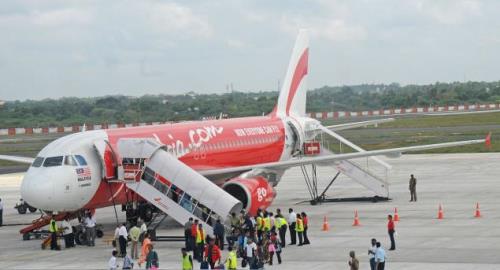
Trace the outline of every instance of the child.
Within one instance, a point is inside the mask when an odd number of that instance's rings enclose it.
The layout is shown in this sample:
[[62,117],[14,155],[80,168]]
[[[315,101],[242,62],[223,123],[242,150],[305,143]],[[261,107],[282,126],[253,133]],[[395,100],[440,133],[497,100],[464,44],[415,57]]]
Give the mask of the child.
[[272,265],[273,263],[273,258],[276,251],[276,249],[275,242],[270,242],[268,245],[269,261],[269,265]]
[[108,266],[109,270],[117,270],[119,266],[118,267],[117,261],[117,257],[116,259],[118,252],[115,250],[113,250],[112,253],[112,255],[108,262]]

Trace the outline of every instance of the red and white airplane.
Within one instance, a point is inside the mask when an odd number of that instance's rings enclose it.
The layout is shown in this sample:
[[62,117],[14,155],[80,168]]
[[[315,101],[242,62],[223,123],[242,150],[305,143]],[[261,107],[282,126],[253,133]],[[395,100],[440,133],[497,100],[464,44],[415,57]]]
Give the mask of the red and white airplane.
[[[335,130],[359,127],[378,123],[386,120],[378,120],[324,127],[319,121],[306,117],[306,83],[309,53],[307,31],[301,30],[298,35],[281,91],[275,108],[270,114],[262,116],[178,123],[80,132],[59,138],[44,147],[35,158],[0,156],[0,159],[32,164],[24,176],[21,188],[21,197],[31,205],[47,212],[71,212],[101,208],[119,204],[126,204],[132,201],[149,202],[169,214],[175,210],[172,205],[165,202],[169,198],[181,205],[189,214],[173,216],[180,222],[184,222],[190,213],[196,215],[194,208],[201,204],[223,219],[229,212],[245,208],[252,213],[271,204],[275,195],[274,189],[286,169],[295,166],[339,161],[357,158],[382,155],[397,156],[405,152],[482,143],[484,139],[368,151],[361,151],[352,153],[303,156],[304,144],[322,132],[336,136]],[[144,189],[148,184],[158,192],[153,194],[151,189]],[[161,157],[155,156],[158,151],[162,152]],[[183,204],[183,200],[188,200],[190,205]]]

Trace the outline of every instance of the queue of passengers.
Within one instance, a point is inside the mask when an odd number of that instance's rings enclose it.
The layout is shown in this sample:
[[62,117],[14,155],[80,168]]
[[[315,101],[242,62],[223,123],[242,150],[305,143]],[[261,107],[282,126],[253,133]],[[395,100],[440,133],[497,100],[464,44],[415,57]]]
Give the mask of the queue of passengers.
[[[307,235],[308,225],[308,218],[305,212],[297,214],[290,208],[287,217],[282,214],[280,209],[277,209],[275,213],[263,210],[258,210],[255,216],[248,214],[243,211],[238,214],[232,213],[230,219],[230,231],[226,229],[219,219],[213,227],[213,238],[209,237],[202,224],[197,220],[190,219],[184,226],[185,232],[185,247],[182,252],[183,256],[183,269],[190,269],[188,251],[192,251],[194,259],[201,263],[201,269],[206,269],[209,265],[211,269],[215,269],[225,261],[225,269],[236,269],[237,264],[236,259],[241,257],[241,267],[246,267],[247,265],[252,269],[262,269],[265,264],[273,265],[275,255],[279,265],[282,261],[281,254],[282,250],[286,245],[286,235],[288,230],[290,235],[290,240],[289,245],[297,245],[299,246],[311,244]],[[227,241],[229,253],[227,259],[222,262],[221,252],[225,247]],[[227,230],[230,234],[225,236]]]

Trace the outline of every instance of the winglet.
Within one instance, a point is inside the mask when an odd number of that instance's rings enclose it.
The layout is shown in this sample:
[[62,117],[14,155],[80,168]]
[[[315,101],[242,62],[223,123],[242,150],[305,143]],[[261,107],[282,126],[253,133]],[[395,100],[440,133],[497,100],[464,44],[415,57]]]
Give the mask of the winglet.
[[485,146],[489,149],[491,149],[491,134],[493,133],[489,132],[486,137],[485,140]]

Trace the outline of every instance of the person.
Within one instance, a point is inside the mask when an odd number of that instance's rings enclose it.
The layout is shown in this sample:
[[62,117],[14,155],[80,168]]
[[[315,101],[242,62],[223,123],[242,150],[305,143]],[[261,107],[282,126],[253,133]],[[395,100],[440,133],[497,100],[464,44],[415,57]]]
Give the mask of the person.
[[153,244],[149,244],[148,247],[148,254],[146,258],[146,264],[145,268],[148,270],[157,270],[159,267],[159,260],[157,252],[154,249],[154,248]]
[[296,227],[295,229],[299,239],[299,243],[298,246],[302,246],[303,244],[303,238],[304,226],[303,221],[300,214],[297,214],[296,217]]
[[231,215],[230,221],[232,229],[233,228],[239,228],[240,226],[240,217],[238,217],[237,218],[236,213],[232,212]]
[[269,257],[269,265],[273,265],[273,259],[274,255],[276,252],[276,246],[274,241],[270,241],[268,244],[268,248],[267,246]]
[[65,247],[68,248],[75,247],[74,236],[73,229],[69,221],[69,218],[66,217],[61,223],[61,227],[63,230],[63,236],[65,243]]
[[385,264],[386,258],[385,251],[381,246],[380,242],[377,242],[376,245],[377,249],[375,255],[375,263],[376,261],[375,269],[378,270],[384,270],[385,268]]
[[148,231],[146,223],[142,220],[140,222],[141,226],[140,227],[140,231],[139,242],[142,244],[145,237],[145,235]]
[[116,259],[117,253],[116,249],[115,251],[114,249],[112,252],[112,255],[108,262],[108,269],[111,270],[117,270],[119,266],[117,263],[117,257]]
[[274,242],[275,247],[276,251],[276,255],[278,260],[278,264],[281,264],[282,262],[281,254],[282,250],[281,242],[280,240],[276,238],[273,242]]
[[301,215],[303,223],[304,228],[303,237],[303,244],[306,245],[310,244],[307,233],[308,229],[308,218],[306,213],[304,212],[302,212]]
[[215,269],[215,265],[220,263],[221,257],[221,252],[219,248],[215,243],[215,239],[211,238],[213,239],[210,239],[208,245],[205,246],[204,251],[204,261],[208,262],[211,268],[209,269]]
[[127,252],[126,251],[128,234],[126,226],[126,223],[123,223],[120,227],[118,232],[119,238],[118,237],[119,242],[120,252],[120,256],[123,257],[125,256]]
[[417,201],[417,197],[416,188],[417,180],[414,176],[412,173],[409,182],[410,197],[411,196],[410,202],[415,202]]
[[149,251],[148,248],[148,247],[151,243],[151,242],[148,231],[144,234],[144,238],[142,243],[141,254],[138,264],[140,267],[141,265],[141,264],[145,262]]
[[191,251],[191,239],[190,241],[191,235],[191,227],[193,223],[193,219],[191,216],[186,223],[184,225],[184,229],[185,245],[185,249],[189,251],[190,249]]
[[262,236],[264,229],[263,213],[261,209],[258,209],[257,214],[255,219],[256,223],[257,237],[257,241],[260,242],[262,238]]
[[125,254],[127,255],[124,256],[123,265],[122,269],[133,269],[133,262],[129,255]]
[[368,252],[370,267],[371,270],[376,270],[375,266],[376,266],[375,256],[377,249],[376,243],[377,243],[376,239],[374,238],[372,238],[371,241],[371,247],[368,251]]
[[50,247],[51,245],[51,250],[59,250],[59,247],[57,242],[57,238],[58,228],[55,221],[54,216],[51,216],[50,222],[49,225],[49,231],[51,235],[51,240]]
[[350,270],[359,270],[359,262],[357,258],[355,257],[355,253],[354,251],[350,251],[349,255],[350,257],[350,259],[348,263],[350,267]]
[[394,223],[392,215],[388,215],[388,225],[387,223],[388,233],[390,238],[391,244],[391,246],[389,250],[394,250],[396,249],[394,236],[395,230],[395,223]]
[[198,260],[197,254],[197,250],[196,241],[198,229],[198,222],[199,222],[196,218],[191,226],[191,235],[190,239],[191,241],[190,245],[193,252],[193,254],[194,258]]
[[193,270],[193,263],[192,256],[188,254],[187,253],[188,250],[186,248],[182,248],[181,250],[182,256],[182,270]]
[[295,245],[296,243],[296,230],[295,232],[296,220],[297,214],[294,212],[292,208],[289,208],[289,215],[288,220],[290,235],[291,242],[290,245]]
[[253,265],[257,249],[257,245],[253,242],[252,238],[248,238],[247,240],[247,244],[245,248],[245,255],[244,259],[250,266]]
[[137,258],[138,260],[138,244],[140,236],[140,228],[135,225],[129,230],[130,239],[132,244],[131,247],[131,252],[130,254],[132,259],[136,260]]
[[198,224],[198,228],[196,238],[196,246],[195,259],[196,259],[200,262],[202,261],[202,257],[203,249],[204,248],[206,235],[204,230],[202,224]]
[[228,249],[229,252],[226,261],[226,266],[225,266],[227,270],[236,270],[237,268],[237,256],[235,251],[234,251],[232,246],[229,246]]
[[0,197],[0,226],[3,226],[3,203]]
[[282,247],[285,247],[286,243],[286,233],[288,224],[285,218],[282,215],[280,210],[278,215],[277,213],[277,215],[276,222],[279,235]]
[[96,233],[95,229],[96,223],[95,217],[93,217],[91,212],[87,213],[87,216],[84,221],[86,229],[86,233],[87,243],[88,246],[95,246],[95,241]]
[[224,236],[225,230],[223,225],[222,224],[220,219],[217,219],[216,223],[213,229],[213,233],[215,237],[215,244],[222,250],[224,250]]

